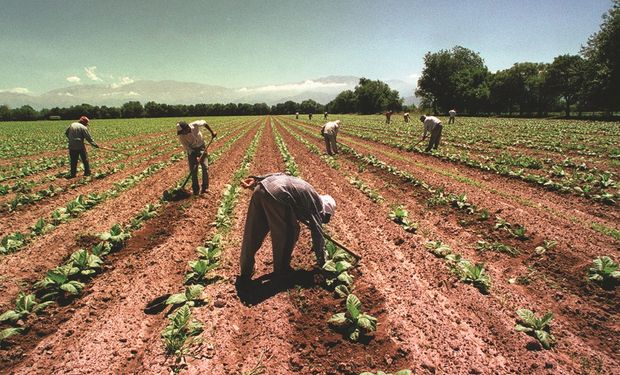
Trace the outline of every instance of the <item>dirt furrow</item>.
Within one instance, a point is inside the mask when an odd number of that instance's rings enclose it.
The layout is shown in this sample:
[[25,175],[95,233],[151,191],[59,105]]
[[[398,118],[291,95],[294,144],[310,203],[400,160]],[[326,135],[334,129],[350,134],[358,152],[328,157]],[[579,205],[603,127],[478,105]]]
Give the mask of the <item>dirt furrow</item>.
[[[146,224],[135,237],[129,240],[127,248],[117,254],[111,270],[100,276],[81,300],[69,320],[59,323],[55,333],[44,338],[15,370],[16,374],[38,371],[51,371],[57,373],[72,373],[73,369],[79,369],[80,374],[113,373],[161,373],[166,371],[163,356],[151,363],[142,362],[146,352],[162,353],[160,331],[167,323],[162,314],[156,315],[145,315],[143,309],[148,301],[163,294],[180,291],[187,261],[195,257],[195,248],[204,241],[211,229],[211,222],[218,205],[219,193],[224,187],[228,176],[232,174],[256,131],[256,127],[245,135],[210,170],[211,181],[210,190],[206,195],[166,205],[162,217]],[[175,179],[167,179],[164,186],[153,185],[158,194]]]
[[[83,237],[87,238],[92,235],[109,229],[114,224],[128,220],[136,212],[145,206],[161,197],[163,191],[187,174],[186,162],[182,160],[162,170],[147,178],[136,186],[114,198],[103,202],[94,209],[84,212],[80,217],[61,226],[52,232],[38,238],[35,242],[18,252],[1,258],[0,267],[0,272],[6,279],[2,286],[4,291],[0,297],[0,306],[2,311],[12,304],[14,297],[20,289],[38,280],[44,272],[58,264],[74,250],[76,246],[82,246]],[[213,145],[213,152],[226,142],[221,141]]]

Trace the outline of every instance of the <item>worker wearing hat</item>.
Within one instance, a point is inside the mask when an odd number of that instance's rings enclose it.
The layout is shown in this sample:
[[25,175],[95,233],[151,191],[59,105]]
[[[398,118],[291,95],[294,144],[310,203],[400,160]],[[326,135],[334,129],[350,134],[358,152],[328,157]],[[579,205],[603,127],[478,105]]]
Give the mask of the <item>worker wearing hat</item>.
[[[201,194],[207,191],[209,184],[208,167],[205,161],[207,154],[205,153],[206,145],[199,127],[204,127],[211,133],[212,139],[218,135],[213,131],[205,120],[199,120],[188,124],[187,122],[181,121],[176,124],[177,133],[179,140],[186,151],[188,158],[188,163],[192,179],[192,189],[194,195]],[[202,170],[202,188],[199,187],[197,172],[197,165],[200,165]]]
[[84,140],[88,141],[93,147],[97,148],[99,147],[92,138],[88,130],[89,118],[85,116],[81,116],[79,120],[69,125],[69,126],[66,130],[65,134],[68,140],[68,146],[70,161],[70,173],[69,178],[73,178],[76,176],[78,160],[81,157],[84,169],[84,176],[89,176],[91,172],[89,164],[87,151],[84,144]]
[[240,258],[240,274],[239,281],[244,282],[249,281],[254,273],[255,255],[261,246],[268,232],[271,232],[274,274],[278,276],[286,276],[291,270],[290,263],[293,250],[299,236],[299,220],[310,228],[312,240],[312,248],[316,256],[318,268],[322,267],[325,260],[324,250],[325,242],[322,232],[321,225],[328,222],[335,211],[336,205],[335,201],[330,195],[319,195],[309,183],[299,178],[280,173],[274,173],[261,176],[252,176],[242,181],[241,185],[245,188],[254,190],[249,206],[246,219]]

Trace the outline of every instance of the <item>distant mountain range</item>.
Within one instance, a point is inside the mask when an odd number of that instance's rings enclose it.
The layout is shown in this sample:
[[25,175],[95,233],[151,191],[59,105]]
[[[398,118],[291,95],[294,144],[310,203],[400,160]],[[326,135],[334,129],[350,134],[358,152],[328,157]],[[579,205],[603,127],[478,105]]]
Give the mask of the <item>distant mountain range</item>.
[[[143,104],[150,101],[169,104],[226,103],[257,103],[264,102],[271,105],[291,100],[298,103],[309,98],[325,105],[344,90],[353,90],[359,81],[359,77],[349,76],[330,76],[322,78],[292,83],[250,87],[233,88],[190,82],[141,80],[123,84],[80,84],[49,91],[40,95],[34,95],[10,92],[0,92],[0,104],[5,104],[13,108],[29,104],[36,109],[58,107],[65,107],[85,103],[96,105],[118,106],[130,100],[139,101]],[[414,85],[398,80],[388,80],[387,82],[392,89],[398,90],[401,96],[406,98],[405,104],[417,103],[417,99],[413,96]]]

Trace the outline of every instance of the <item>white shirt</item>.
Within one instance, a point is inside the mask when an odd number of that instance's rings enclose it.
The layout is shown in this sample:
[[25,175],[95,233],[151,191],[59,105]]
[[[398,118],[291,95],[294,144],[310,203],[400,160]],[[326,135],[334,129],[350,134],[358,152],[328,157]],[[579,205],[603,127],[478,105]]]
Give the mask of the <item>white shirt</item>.
[[424,135],[434,130],[436,126],[441,125],[441,122],[437,117],[433,116],[426,116],[426,117],[423,124],[424,124]]
[[456,111],[454,110],[450,110],[449,113],[450,117],[455,117],[456,113]]
[[200,148],[205,145],[205,142],[202,134],[200,130],[200,126],[206,127],[207,123],[205,120],[199,120],[188,124],[191,131],[186,134],[182,134],[178,135],[179,139],[185,150],[189,153],[194,149]]
[[337,135],[339,125],[337,121],[332,121],[334,122],[329,122],[324,125],[323,128],[322,133],[324,134],[333,135]]

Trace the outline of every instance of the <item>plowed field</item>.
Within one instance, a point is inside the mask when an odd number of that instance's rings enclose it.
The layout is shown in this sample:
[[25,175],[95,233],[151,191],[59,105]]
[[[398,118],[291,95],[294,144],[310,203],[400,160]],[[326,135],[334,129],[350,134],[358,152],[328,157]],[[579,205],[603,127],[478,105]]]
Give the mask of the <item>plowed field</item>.
[[[32,192],[46,188],[50,180],[58,189],[54,195],[8,209],[21,192],[10,191],[0,197],[0,237],[26,233],[23,243],[0,255],[0,314],[13,309],[20,292],[55,302],[42,310],[0,323],[0,331],[16,328],[18,333],[0,341],[0,373],[13,374],[347,374],[408,369],[417,374],[617,374],[620,367],[620,303],[617,283],[589,280],[594,258],[602,255],[620,261],[620,215],[616,174],[619,170],[617,143],[571,138],[569,151],[553,151],[559,140],[538,137],[526,145],[510,139],[513,146],[489,147],[507,134],[502,124],[485,123],[475,135],[461,129],[484,119],[461,119],[444,131],[444,147],[455,154],[426,153],[397,143],[416,144],[422,128],[419,123],[385,125],[379,117],[344,116],[339,137],[340,153],[327,157],[318,121],[296,120],[289,116],[207,119],[219,135],[210,147],[210,185],[207,194],[163,201],[162,193],[184,179],[188,166],[174,132],[174,119],[151,127],[149,118],[136,123],[131,133],[113,132],[100,144],[128,151],[127,157],[102,152],[92,153],[93,173],[106,168],[115,171],[100,178],[67,180],[59,176],[66,164],[35,170],[40,158],[20,150],[21,160],[0,159],[0,169],[7,187],[23,180]],[[336,213],[325,229],[362,258],[349,272],[354,279],[351,292],[362,302],[362,311],[377,318],[377,330],[354,342],[328,324],[329,317],[346,310],[345,300],[318,280],[309,232],[304,225],[293,255],[291,280],[272,279],[271,245],[269,236],[258,253],[255,280],[246,288],[235,284],[250,192],[236,188],[241,177],[294,170],[320,193],[333,195],[337,203]],[[190,309],[191,319],[202,324],[200,335],[189,337],[178,353],[169,352],[161,334],[181,308],[179,304],[150,309],[146,306],[160,297],[185,291],[189,263],[198,259],[196,248],[215,244],[220,251],[218,265],[200,282],[205,289]],[[73,252],[98,245],[116,223],[130,236],[102,259],[92,274],[75,274],[69,278],[83,284],[83,290],[46,298],[39,282],[57,267],[71,262]],[[549,312],[554,314],[547,331],[556,339],[548,350],[533,336],[515,330],[518,309],[530,309],[538,318]],[[525,179],[529,167],[509,166],[510,170],[492,170],[466,160],[506,165],[509,156],[538,158],[543,166],[530,173],[551,178],[556,185]],[[101,200],[57,222],[59,208],[69,209],[78,196],[101,196]],[[490,282],[484,287],[462,275],[461,264],[481,265]],[[408,228],[391,220],[396,209],[405,210]],[[613,139],[618,133],[618,124],[612,123],[598,135]],[[33,228],[39,219],[55,224],[40,233]],[[61,146],[46,151],[47,158],[63,158]],[[451,256],[440,256],[430,250],[446,244]],[[25,176],[16,175],[26,162],[36,167]],[[147,204],[152,204],[152,216],[139,216]],[[579,147],[580,142],[596,150],[591,155]],[[97,140],[97,120],[91,130]],[[590,182],[592,190],[578,190]],[[581,124],[566,123],[567,130]]]

